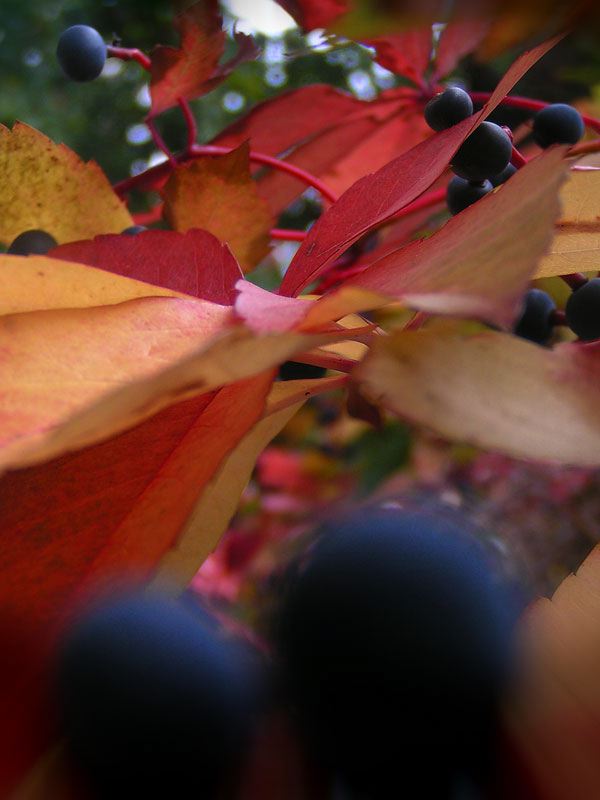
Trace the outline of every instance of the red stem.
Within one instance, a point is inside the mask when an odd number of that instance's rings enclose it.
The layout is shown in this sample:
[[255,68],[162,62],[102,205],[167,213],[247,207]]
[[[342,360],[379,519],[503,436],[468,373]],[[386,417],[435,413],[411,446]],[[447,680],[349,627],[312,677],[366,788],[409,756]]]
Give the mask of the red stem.
[[[519,96],[506,96],[500,103],[501,105],[528,110],[534,112],[541,110],[551,104],[547,102]],[[471,92],[470,95],[474,103],[484,103],[491,98],[491,92]],[[586,125],[596,131],[600,132],[600,120],[586,115],[582,115],[583,120]]]
[[[301,168],[272,156],[259,152],[251,151],[249,157],[251,162],[262,164],[287,173],[297,178],[318,191],[324,197],[332,203],[337,201],[337,195],[315,176],[307,172]],[[232,152],[232,148],[210,145],[194,145],[190,150],[190,155],[199,156],[213,156],[226,155]]]
[[589,281],[582,273],[572,273],[574,274],[562,275],[560,276],[567,285],[574,291],[578,289]]
[[270,237],[275,240],[294,241],[302,242],[307,236],[307,231],[273,228],[270,232]]
[[294,361],[315,366],[322,367],[335,370],[340,372],[349,373],[353,370],[357,363],[355,360],[344,358],[333,353],[321,352],[312,351],[294,355]]
[[527,164],[528,160],[517,148],[513,145],[512,149],[511,162],[517,169],[519,169]]
[[125,61],[132,60],[136,61],[143,68],[149,72],[151,68],[151,59],[139,49],[125,48],[114,46],[107,46],[107,53],[108,57],[114,57]]
[[187,127],[187,133],[186,152],[190,152],[196,143],[198,134],[197,123],[188,101],[183,97],[178,99],[178,104],[182,111]]
[[146,120],[146,124],[151,134],[153,140],[156,145],[167,157],[171,168],[175,168],[177,166],[177,162],[176,158],[167,145],[161,135],[156,126],[155,120],[150,118]]
[[550,318],[552,325],[557,326],[562,326],[566,325],[566,316],[565,311],[559,309],[555,309],[552,313]]

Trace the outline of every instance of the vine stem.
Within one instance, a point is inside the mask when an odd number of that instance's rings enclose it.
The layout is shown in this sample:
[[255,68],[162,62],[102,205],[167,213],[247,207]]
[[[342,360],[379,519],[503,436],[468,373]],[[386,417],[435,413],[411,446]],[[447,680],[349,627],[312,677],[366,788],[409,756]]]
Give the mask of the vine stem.
[[196,143],[198,132],[197,123],[192,111],[189,102],[184,98],[182,97],[178,99],[178,104],[183,114],[186,123],[187,133],[186,152],[189,153]]
[[296,241],[301,242],[307,237],[307,231],[286,229],[273,228],[270,232],[270,239],[288,241]]
[[511,163],[518,169],[524,166],[528,163],[528,159],[513,145],[512,148]]
[[[507,96],[499,103],[502,105],[534,112],[540,111],[550,105],[551,103],[520,96]],[[491,92],[471,92],[470,96],[474,103],[484,103],[491,98]],[[587,115],[581,115],[585,125],[600,133],[600,120]]]
[[169,148],[162,137],[156,126],[155,120],[151,118],[147,118],[146,124],[151,134],[153,140],[156,145],[167,157],[169,165],[173,170],[177,165],[177,161],[176,157]]
[[151,60],[148,56],[138,49],[132,48],[126,48],[115,46],[107,46],[107,57],[114,57],[124,61],[132,60],[137,62],[141,67],[147,71],[151,71]]

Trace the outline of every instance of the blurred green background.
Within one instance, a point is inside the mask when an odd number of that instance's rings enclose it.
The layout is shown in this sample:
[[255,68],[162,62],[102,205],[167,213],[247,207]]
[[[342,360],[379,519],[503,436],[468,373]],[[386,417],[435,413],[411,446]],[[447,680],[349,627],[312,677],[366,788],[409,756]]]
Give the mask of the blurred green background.
[[[11,126],[17,118],[41,130],[56,141],[62,141],[86,159],[94,157],[114,181],[140,171],[162,157],[155,149],[143,121],[148,105],[147,78],[137,64],[109,60],[101,78],[90,85],[69,82],[61,73],[54,54],[59,33],[72,24],[83,23],[97,27],[107,42],[119,40],[124,45],[149,51],[155,43],[178,44],[171,22],[177,4],[166,0],[55,0],[2,0],[0,7],[0,123]],[[229,31],[235,23],[240,29],[254,32],[263,51],[259,60],[243,65],[218,89],[193,103],[201,141],[207,141],[258,102],[286,90],[317,82],[332,84],[367,101],[400,81],[374,63],[368,50],[353,43],[328,48],[318,31],[305,37],[295,28],[281,29],[294,24],[271,0],[224,0],[223,9]],[[566,100],[590,94],[600,81],[600,54],[595,40],[580,32],[555,49],[529,76],[520,90],[547,100]],[[475,89],[490,89],[514,54],[508,54],[492,65],[465,64],[460,77]],[[183,143],[184,129],[180,113],[175,109],[161,116],[158,124],[173,150]],[[515,123],[514,113],[505,121]]]

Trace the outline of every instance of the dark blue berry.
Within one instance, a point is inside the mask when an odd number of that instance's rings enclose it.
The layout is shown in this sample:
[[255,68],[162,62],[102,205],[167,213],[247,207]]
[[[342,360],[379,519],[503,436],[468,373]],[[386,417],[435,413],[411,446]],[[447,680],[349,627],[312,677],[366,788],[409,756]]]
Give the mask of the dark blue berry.
[[441,131],[454,125],[473,114],[473,104],[469,94],[459,87],[451,86],[432,98],[425,107],[424,112],[425,120],[434,131]]
[[446,195],[447,205],[451,214],[456,215],[491,191],[493,187],[489,180],[477,183],[471,182],[457,176],[449,182]]
[[130,226],[122,231],[123,234],[129,235],[133,236],[138,234],[147,230],[146,226],[138,225]]
[[99,76],[104,66],[107,55],[106,45],[101,36],[94,28],[84,25],[74,25],[63,32],[59,39],[56,52],[58,60],[66,76],[75,81],[82,82],[93,80]]
[[542,345],[548,342],[552,334],[552,313],[556,308],[556,304],[549,294],[539,289],[533,288],[526,293],[521,315],[514,327],[514,333],[518,336]]
[[399,775],[419,774],[421,797],[447,797],[459,775],[477,780],[492,761],[499,706],[511,667],[514,614],[512,599],[496,580],[478,542],[454,523],[431,514],[380,510],[360,513],[325,527],[313,552],[308,554],[288,589],[276,628],[283,673],[304,734],[319,755],[348,785],[370,797],[396,797]]
[[536,114],[533,121],[533,138],[540,147],[545,148],[553,144],[574,144],[580,140],[584,133],[585,126],[580,113],[570,105],[559,103],[548,106]]
[[495,175],[490,176],[489,180],[494,188],[504,183],[517,172],[517,168],[513,164],[509,163],[501,172]]
[[588,341],[600,339],[600,278],[593,278],[574,291],[570,296],[565,307],[566,321],[568,325],[581,340]]
[[31,229],[19,234],[13,241],[8,248],[7,253],[15,255],[42,255],[46,253],[57,245],[56,239],[43,230],[35,229]]
[[214,798],[237,774],[241,753],[251,727],[256,696],[255,676],[244,653],[223,636],[212,619],[185,603],[159,597],[138,595],[123,597],[87,612],[66,635],[57,667],[58,697],[68,750],[97,798],[172,797],[200,796]]
[[459,176],[471,181],[482,181],[500,173],[509,163],[512,153],[512,143],[506,132],[500,126],[484,120],[464,142],[456,153],[451,163],[452,170]]

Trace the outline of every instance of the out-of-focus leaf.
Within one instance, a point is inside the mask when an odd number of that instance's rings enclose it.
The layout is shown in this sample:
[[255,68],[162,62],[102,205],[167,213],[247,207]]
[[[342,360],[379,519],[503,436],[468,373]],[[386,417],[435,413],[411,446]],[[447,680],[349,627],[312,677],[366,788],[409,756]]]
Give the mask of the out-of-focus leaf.
[[600,350],[599,346],[567,344],[548,350],[513,336],[494,332],[468,337],[423,331],[402,332],[377,340],[367,358],[354,370],[353,377],[362,382],[368,397],[402,417],[431,429],[446,438],[465,442],[520,458],[582,466],[598,466],[600,462]]
[[584,800],[600,795],[600,765],[597,754],[600,741],[600,695],[597,677],[600,666],[600,605],[598,588],[600,584],[600,549],[596,546],[575,573],[563,581],[551,599],[542,599],[533,604],[524,617],[522,636],[522,649],[526,655],[523,681],[510,718],[512,735],[533,782],[537,797],[543,800]]
[[592,171],[570,171],[569,178],[560,193],[562,212],[557,222],[554,239],[549,252],[539,264],[536,277],[546,277],[576,272],[597,271],[600,267],[600,172]]
[[407,78],[418,86],[425,86],[424,77],[431,60],[433,45],[433,34],[431,24],[421,28],[365,41],[364,43],[375,48],[376,53],[375,60],[385,68],[396,74]]
[[227,155],[199,160],[176,168],[162,191],[165,202],[164,213],[170,225],[178,231],[185,231],[195,227],[205,229],[230,246],[246,271],[252,269],[269,251],[269,232],[273,221],[265,203],[259,196],[255,184],[250,175],[248,155],[250,147],[245,142],[236,150]]
[[230,250],[208,231],[200,230],[191,230],[183,234],[174,231],[151,230],[134,235],[110,235],[97,237],[93,240],[74,242],[55,248],[50,254],[53,258],[85,264],[171,290],[225,305],[232,305],[235,296],[234,287],[242,272]]
[[262,415],[272,380],[271,373],[171,407],[121,436],[46,464],[7,474],[0,481],[0,536],[3,553],[0,586],[0,631],[7,654],[0,664],[0,702],[3,712],[0,740],[3,755],[0,773],[0,794],[6,797],[51,742],[53,733],[45,695],[48,664],[56,635],[81,598],[100,584],[126,575],[147,581],[159,566],[163,557],[174,547],[192,509],[219,466]]
[[12,130],[0,125],[0,173],[3,177],[0,201],[0,240],[8,244],[18,235],[27,229],[42,229],[49,233],[59,242],[92,237],[97,234],[119,232],[134,223],[124,204],[115,193],[103,172],[95,162],[84,162],[72,151],[63,144],[57,145],[37,130],[22,123],[16,123]]
[[305,31],[309,31],[319,28],[327,28],[331,22],[347,11],[350,4],[350,0],[276,0],[296,21]]
[[33,256],[25,257],[0,254],[0,315],[42,310],[84,308],[114,304],[145,297],[175,297],[179,294],[171,290],[116,275],[95,268],[43,256]]
[[237,33],[235,37],[238,44],[238,54],[229,62],[219,66],[218,62],[223,52],[225,40],[218,0],[200,0],[176,17],[174,25],[181,37],[180,48],[160,45],[153,50],[152,57],[150,92],[152,103],[150,116],[155,116],[177,104],[179,98],[192,99],[208,92],[221,82],[239,63],[256,57],[257,52],[250,37]]
[[434,135],[376,172],[356,182],[314,225],[298,251],[280,286],[283,295],[296,295],[325,271],[338,255],[370,230],[386,220],[425,191],[445,169],[455,151],[472,131],[496,106],[520,78],[555,44],[557,40],[551,40],[525,53],[516,60],[502,79],[488,102],[481,111],[451,128]]
[[471,53],[477,48],[489,30],[490,23],[483,18],[468,19],[447,24],[442,31],[436,50],[433,78],[436,79],[447,75],[454,70],[462,58]]

